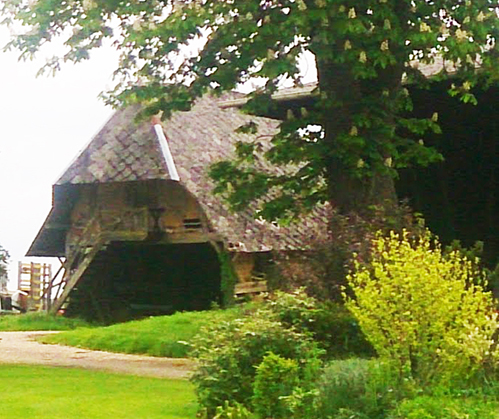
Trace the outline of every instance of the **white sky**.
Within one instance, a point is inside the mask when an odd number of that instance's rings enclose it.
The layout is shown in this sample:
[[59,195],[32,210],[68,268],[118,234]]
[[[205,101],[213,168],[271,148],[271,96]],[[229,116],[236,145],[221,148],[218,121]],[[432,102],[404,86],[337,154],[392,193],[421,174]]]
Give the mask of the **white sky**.
[[68,64],[54,77],[36,77],[37,70],[46,62],[44,56],[29,62],[18,62],[18,52],[1,53],[1,49],[9,40],[9,31],[0,25],[0,244],[11,253],[9,274],[10,288],[15,288],[17,280],[17,264],[20,260],[31,261],[24,256],[42,224],[51,207],[51,187],[76,155],[108,119],[112,112],[111,108],[105,106],[97,97],[99,93],[109,87],[116,55],[112,50],[100,50],[95,52],[90,61],[76,65]]

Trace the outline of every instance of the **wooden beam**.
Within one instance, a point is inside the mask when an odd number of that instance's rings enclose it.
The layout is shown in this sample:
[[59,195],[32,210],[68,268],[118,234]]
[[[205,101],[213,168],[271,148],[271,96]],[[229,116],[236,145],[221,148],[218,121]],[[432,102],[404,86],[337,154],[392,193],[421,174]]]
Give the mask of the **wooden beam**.
[[247,282],[239,283],[235,285],[235,295],[239,295],[255,293],[260,292],[266,292],[267,290],[267,283],[263,281],[257,281],[253,282]]
[[[299,87],[293,87],[285,89],[278,91],[272,95],[272,99],[277,102],[294,100],[311,97],[314,95],[318,95],[318,93],[313,93],[317,86],[317,83],[312,83]],[[247,96],[243,96],[245,97],[220,102],[218,106],[223,109],[233,107],[240,107],[244,105],[248,102],[249,98]]]
[[43,291],[41,298],[43,298],[47,295],[54,285],[55,280],[58,278],[59,274],[63,271],[64,267],[65,266],[61,264],[61,265],[54,276],[53,276],[48,285]]
[[65,223],[50,222],[45,225],[44,228],[48,229],[57,230],[67,230],[71,228],[71,224]]
[[50,311],[50,310],[52,302],[51,296],[52,298],[52,290],[55,286],[54,282],[58,277],[61,272],[65,269],[63,264],[61,262],[61,265],[54,276],[52,277],[47,286],[43,291],[41,298],[46,300],[46,311]]
[[181,244],[200,243],[217,242],[222,240],[219,235],[215,233],[205,233],[201,231],[192,231],[190,232],[183,232],[167,233],[165,239],[161,240],[161,243],[168,244]]

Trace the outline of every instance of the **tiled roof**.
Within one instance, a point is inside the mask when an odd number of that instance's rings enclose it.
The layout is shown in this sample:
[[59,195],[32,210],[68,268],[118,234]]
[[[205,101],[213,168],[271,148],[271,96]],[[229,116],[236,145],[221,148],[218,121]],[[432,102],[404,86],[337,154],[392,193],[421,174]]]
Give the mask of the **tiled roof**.
[[133,106],[125,110],[116,112],[97,135],[93,139],[87,147],[73,162],[57,182],[56,185],[93,183],[118,182],[139,180],[168,179],[161,152],[159,142],[154,140],[151,124],[134,124],[133,120],[137,113],[139,107]]
[[[234,107],[223,108],[218,104],[238,96],[217,98],[206,96],[199,100],[189,112],[175,112],[170,119],[162,124],[180,177],[180,183],[197,198],[214,230],[235,250],[252,252],[275,249],[288,250],[303,249],[314,239],[326,240],[328,217],[327,207],[318,208],[314,213],[284,227],[278,227],[270,223],[255,220],[252,210],[232,214],[220,197],[213,195],[213,183],[206,172],[212,163],[233,157],[235,141],[255,140],[255,135],[236,133],[236,129],[251,120],[258,124],[259,130],[256,136],[261,139],[269,138],[276,132],[278,121],[268,118],[246,115]],[[70,166],[58,181],[57,185],[73,185],[95,183],[170,179],[152,124],[148,121],[137,124],[133,121],[139,109],[133,106],[116,112],[104,127]]]

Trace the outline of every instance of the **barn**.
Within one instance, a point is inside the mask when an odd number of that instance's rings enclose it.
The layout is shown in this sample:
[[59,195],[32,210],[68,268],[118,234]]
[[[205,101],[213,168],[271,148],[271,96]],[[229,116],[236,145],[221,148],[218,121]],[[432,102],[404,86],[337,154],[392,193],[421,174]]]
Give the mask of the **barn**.
[[227,104],[242,99],[242,95],[233,93],[224,97],[205,96],[197,101],[190,111],[176,113],[162,125],[158,120],[136,122],[138,107],[132,106],[117,111],[70,165],[53,187],[53,206],[26,255],[59,257],[63,267],[43,292],[48,311],[55,312],[64,307],[67,313],[104,321],[122,320],[145,315],[164,314],[176,311],[205,309],[214,303],[221,303],[227,292],[234,292],[231,281],[238,281],[239,290],[265,289],[265,267],[273,250],[292,252],[303,250],[312,239],[323,240],[327,237],[328,209],[324,207],[288,226],[282,226],[254,218],[254,208],[233,214],[221,198],[212,193],[213,184],[207,172],[211,163],[232,157],[236,141],[254,141],[256,134],[236,133],[237,128],[251,121],[259,125],[258,138],[270,138],[276,131],[278,123],[276,119],[243,114],[238,108]]

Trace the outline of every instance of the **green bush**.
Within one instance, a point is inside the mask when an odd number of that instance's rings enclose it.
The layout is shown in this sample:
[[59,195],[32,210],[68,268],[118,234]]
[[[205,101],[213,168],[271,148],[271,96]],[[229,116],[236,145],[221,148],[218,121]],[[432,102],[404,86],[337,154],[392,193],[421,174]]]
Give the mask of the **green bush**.
[[334,361],[328,365],[318,383],[317,412],[317,418],[336,418],[367,418],[371,419],[384,418],[386,413],[395,405],[398,400],[405,396],[404,391],[405,387],[399,380],[398,376],[389,364],[374,360],[350,359]]
[[[239,403],[235,402],[231,404],[227,401],[225,401],[223,406],[217,406],[215,414],[212,419],[256,419],[252,412],[248,410],[245,406]],[[208,415],[205,411],[205,417]]]
[[314,338],[325,351],[326,349],[327,357],[331,359],[338,358],[349,358],[353,357],[370,358],[376,355],[373,347],[367,340],[358,323],[354,316],[342,305],[338,303],[321,303],[321,309],[317,314],[316,321],[313,326],[313,334]]
[[201,407],[206,409],[209,415],[215,414],[216,408],[223,405],[225,401],[241,403],[250,409],[253,396],[253,385],[256,373],[256,367],[260,365],[266,355],[271,352],[284,358],[295,360],[299,369],[299,379],[308,382],[316,375],[320,368],[320,362],[319,357],[321,353],[316,344],[306,336],[271,319],[265,318],[261,315],[256,314],[251,317],[221,323],[199,335],[194,344],[194,354],[197,359],[197,367],[192,377],[192,381],[195,385],[199,403]]
[[[316,401],[318,393],[317,389],[315,387],[316,378],[313,383],[309,382],[309,383],[300,382],[300,386],[294,388],[293,392],[290,396],[286,396],[283,398],[290,413],[288,417],[290,419],[308,419],[317,417]],[[315,385],[311,388],[306,388],[311,384]]]
[[346,306],[356,317],[361,328],[380,356],[396,363],[401,374],[414,377],[423,383],[438,382],[457,382],[469,379],[487,364],[497,365],[499,355],[493,338],[499,327],[498,315],[494,311],[495,303],[490,292],[486,292],[475,277],[476,265],[467,260],[460,252],[453,252],[443,255],[439,244],[431,239],[429,232],[417,239],[411,240],[405,231],[401,236],[392,232],[388,238],[380,236],[373,242],[372,261],[366,265],[356,263],[354,272],[347,277],[354,294],[354,298],[346,297]]
[[498,419],[499,403],[492,401],[488,401],[481,398],[465,398],[420,396],[413,399],[409,399],[402,401],[398,407],[387,417],[390,419]]
[[263,358],[262,362],[258,365],[253,387],[254,391],[252,403],[254,408],[254,412],[264,419],[270,417],[274,419],[285,418],[291,417],[291,412],[285,398],[292,395],[294,389],[300,384],[299,370],[298,361],[284,358],[271,352]]
[[325,350],[328,358],[342,358],[358,356],[363,357],[371,357],[376,353],[361,331],[355,318],[344,306],[337,303],[320,302],[306,294],[304,288],[299,288],[292,292],[286,292],[278,291],[270,295],[265,305],[276,316],[277,320],[288,326],[296,328],[299,332],[310,334],[320,347]]
[[266,302],[266,306],[276,315],[281,322],[287,325],[293,326],[300,330],[312,331],[317,318],[318,313],[321,309],[316,299],[307,295],[304,288],[299,288],[291,292],[276,291],[275,293],[271,294]]

